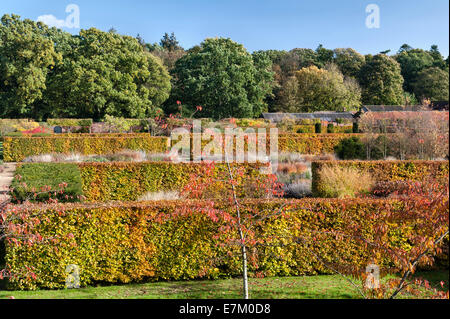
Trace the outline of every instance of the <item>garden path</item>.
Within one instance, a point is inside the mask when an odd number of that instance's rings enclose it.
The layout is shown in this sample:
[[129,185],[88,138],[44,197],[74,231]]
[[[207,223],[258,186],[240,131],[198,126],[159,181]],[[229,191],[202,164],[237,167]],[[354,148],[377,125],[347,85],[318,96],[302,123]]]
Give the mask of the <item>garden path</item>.
[[4,201],[9,199],[8,191],[12,181],[14,177],[14,173],[16,169],[16,164],[14,163],[4,163],[3,165],[3,169],[0,173],[0,202]]

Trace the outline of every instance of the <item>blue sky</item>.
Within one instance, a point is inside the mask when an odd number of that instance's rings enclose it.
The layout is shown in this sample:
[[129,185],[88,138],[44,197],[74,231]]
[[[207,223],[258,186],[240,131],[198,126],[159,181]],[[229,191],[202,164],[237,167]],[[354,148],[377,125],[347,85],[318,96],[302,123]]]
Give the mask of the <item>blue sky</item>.
[[[147,42],[158,42],[165,32],[174,32],[183,47],[189,48],[209,37],[228,37],[243,44],[250,51],[265,49],[280,49],[289,50],[297,47],[314,49],[321,43],[327,48],[351,47],[364,54],[370,53],[375,54],[390,48],[394,54],[404,42],[412,46],[427,49],[433,44],[437,44],[442,54],[447,58],[449,51],[449,0],[307,0],[146,0],[94,0],[72,0],[68,1],[54,0],[16,0],[12,1],[0,0],[0,14],[13,13],[35,20],[42,15],[53,15],[57,18],[64,20],[67,15],[65,11],[67,4],[77,4],[80,9],[80,28],[95,27],[106,31],[113,26],[119,33],[135,36],[139,33]],[[368,14],[365,11],[367,4],[376,3],[380,9],[380,29],[368,29],[364,23]],[[64,28],[68,32],[76,33],[80,30]]]

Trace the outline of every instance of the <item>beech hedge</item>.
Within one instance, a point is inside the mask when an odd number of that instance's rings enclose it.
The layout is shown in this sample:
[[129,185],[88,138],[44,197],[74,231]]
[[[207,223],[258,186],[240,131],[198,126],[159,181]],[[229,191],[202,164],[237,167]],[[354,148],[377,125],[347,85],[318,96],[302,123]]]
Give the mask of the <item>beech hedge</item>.
[[[29,230],[29,234],[39,234],[44,240],[30,243],[22,236],[10,235],[6,240],[6,265],[11,273],[22,274],[30,270],[37,276],[13,276],[9,282],[9,288],[28,290],[49,288],[54,289],[64,288],[67,275],[65,271],[68,265],[77,265],[80,270],[80,282],[83,287],[99,282],[115,284],[151,280],[182,280],[202,278],[214,279],[239,275],[241,266],[239,254],[233,254],[233,249],[219,244],[220,238],[215,236],[222,224],[206,216],[212,202],[204,201],[171,201],[163,202],[96,204],[60,204],[23,207],[14,223],[23,224],[30,218],[41,216],[40,222]],[[302,225],[303,229],[319,230],[334,229],[339,230],[339,216],[343,213],[353,213],[356,219],[362,219],[362,233],[371,234],[374,220],[364,220],[365,212],[376,210],[381,212],[388,206],[394,209],[401,209],[399,202],[362,199],[329,200],[319,199],[297,200],[247,200],[241,202],[241,210],[255,209],[268,213],[275,211],[284,203],[287,213],[278,219],[269,218],[255,230],[262,238],[288,234],[296,237],[299,231],[296,226]],[[311,247],[300,244],[277,246],[269,245],[248,253],[257,258],[257,265],[249,264],[251,276],[262,274],[266,276],[290,276],[324,274],[331,272],[311,254]],[[348,240],[338,240],[333,236],[328,239],[318,242],[315,250],[323,260],[331,260],[338,254],[344,256],[354,265],[364,268],[368,261],[366,250]],[[407,245],[402,238],[403,225],[386,225],[392,228],[391,239],[394,244]],[[227,210],[230,214],[234,214],[234,208],[223,202],[213,203],[215,208]],[[192,214],[180,214],[179,207],[191,207]]]
[[443,183],[448,183],[449,173],[449,161],[354,161],[350,161],[322,161],[312,162],[311,166],[312,172],[312,189],[314,197],[319,197],[323,196],[322,190],[322,183],[319,172],[324,166],[345,168],[350,167],[355,168],[363,172],[369,172],[376,182],[405,181],[422,181],[428,178],[431,178]]

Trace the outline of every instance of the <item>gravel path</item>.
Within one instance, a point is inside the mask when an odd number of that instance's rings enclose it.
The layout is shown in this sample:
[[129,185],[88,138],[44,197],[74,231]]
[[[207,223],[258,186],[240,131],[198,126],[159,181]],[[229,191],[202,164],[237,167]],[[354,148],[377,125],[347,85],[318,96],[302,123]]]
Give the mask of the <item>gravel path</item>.
[[14,175],[16,168],[16,164],[14,163],[4,163],[3,166],[3,170],[0,174],[0,201],[6,200],[9,199],[8,190],[14,177]]

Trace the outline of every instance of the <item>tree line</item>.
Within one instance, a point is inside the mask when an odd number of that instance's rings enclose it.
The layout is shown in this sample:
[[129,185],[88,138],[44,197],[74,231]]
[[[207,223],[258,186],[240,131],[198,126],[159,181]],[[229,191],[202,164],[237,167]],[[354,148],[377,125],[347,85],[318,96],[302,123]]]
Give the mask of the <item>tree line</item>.
[[389,55],[389,50],[373,55],[363,55],[350,48],[327,49],[321,45],[316,49],[297,48],[289,51],[275,50],[248,52],[243,45],[226,38],[210,38],[187,50],[180,46],[174,34],[165,34],[159,43],[147,43],[139,35],[135,37],[120,35],[112,28],[107,33],[94,28],[80,31],[77,36],[29,19],[22,20],[18,15],[3,15],[0,25],[0,118],[31,118],[38,119],[71,117],[101,119],[108,115],[135,118],[151,117],[162,111],[167,114],[177,113],[183,108],[183,115],[196,112],[195,116],[219,119],[230,117],[258,117],[263,112],[309,112],[326,110],[337,111],[356,110],[362,105],[392,105],[419,104],[423,99],[436,100],[449,100],[449,58],[445,59],[434,44],[429,50],[413,48],[405,43],[395,54]]

